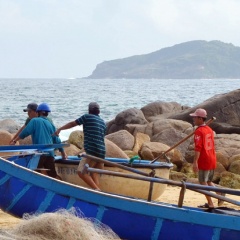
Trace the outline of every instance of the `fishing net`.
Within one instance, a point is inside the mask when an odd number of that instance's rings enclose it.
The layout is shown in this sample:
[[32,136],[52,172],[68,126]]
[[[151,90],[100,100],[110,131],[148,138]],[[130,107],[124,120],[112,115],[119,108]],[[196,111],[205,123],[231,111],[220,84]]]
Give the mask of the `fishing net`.
[[85,218],[80,212],[75,209],[71,209],[70,211],[64,210],[60,210],[54,213],[46,213],[37,215],[33,215],[25,214],[22,221],[12,229],[5,232],[0,232],[0,239],[9,240],[63,240],[113,240],[120,239],[109,227],[101,223],[95,219]]

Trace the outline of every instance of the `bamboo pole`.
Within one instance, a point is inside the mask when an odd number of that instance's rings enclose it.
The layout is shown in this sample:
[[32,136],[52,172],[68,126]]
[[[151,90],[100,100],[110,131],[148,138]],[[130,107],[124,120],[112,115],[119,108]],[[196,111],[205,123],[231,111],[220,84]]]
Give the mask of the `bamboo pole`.
[[[175,148],[179,145],[186,141],[189,138],[194,135],[194,131],[187,136],[181,140],[173,146],[171,147],[166,151],[162,153],[157,157],[150,162],[151,163],[153,163],[163,157],[169,152]],[[215,120],[217,119],[214,117],[213,117],[207,121],[206,124],[207,125],[208,125]]]
[[[240,191],[238,190],[234,190],[225,188],[221,188],[215,187],[196,184],[192,184],[190,183],[184,182],[184,187],[187,189],[201,193],[227,202],[231,203],[235,205],[240,206],[240,202],[223,196],[221,195],[210,192],[210,191],[226,193],[234,195],[240,196]],[[90,168],[88,164],[86,164],[85,167],[84,171],[88,172],[95,173],[110,175],[121,177],[129,178],[139,180],[153,182],[163,184],[167,184],[182,187],[183,183],[175,181],[162,178],[154,177],[139,176],[135,175],[122,173],[99,169],[94,168]]]
[[[149,177],[151,173],[148,174],[148,173],[135,169],[131,167],[124,166],[120,164],[111,162],[94,156],[86,154],[84,154],[81,156],[89,158],[97,162],[101,162],[102,163],[107,164],[110,166],[112,166],[127,170],[128,171],[142,175],[146,177]],[[201,185],[199,184],[185,183],[189,188],[200,189],[205,190],[218,192],[231,194],[235,195],[240,196],[240,190],[235,190],[227,188],[221,188],[209,186]],[[155,182],[161,181],[161,183],[166,184],[170,184],[181,187],[183,183],[175,181],[159,177],[160,176],[154,176],[156,177],[151,177],[152,181]],[[109,172],[106,170],[102,170],[104,175],[104,171]],[[139,177],[140,176],[130,175],[136,177]],[[124,174],[122,173],[114,173],[117,174]],[[148,178],[147,182],[149,180]]]

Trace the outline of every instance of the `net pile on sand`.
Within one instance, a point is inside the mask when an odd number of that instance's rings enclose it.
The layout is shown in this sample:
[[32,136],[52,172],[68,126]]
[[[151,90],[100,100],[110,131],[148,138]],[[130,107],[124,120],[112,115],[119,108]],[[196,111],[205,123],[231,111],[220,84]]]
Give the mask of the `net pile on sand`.
[[109,227],[101,223],[95,219],[84,218],[81,214],[74,209],[71,209],[71,211],[64,210],[60,210],[54,213],[46,213],[38,215],[25,215],[22,221],[12,229],[5,232],[0,232],[0,239],[9,240],[62,240],[113,240],[120,239]]

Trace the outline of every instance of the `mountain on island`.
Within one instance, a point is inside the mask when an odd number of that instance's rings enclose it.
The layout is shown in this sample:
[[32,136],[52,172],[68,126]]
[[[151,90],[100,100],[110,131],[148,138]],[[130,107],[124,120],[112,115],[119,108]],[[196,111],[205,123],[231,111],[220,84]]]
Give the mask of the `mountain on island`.
[[91,75],[86,78],[98,79],[106,79],[137,78],[135,79],[142,78],[173,79],[179,79],[228,78],[240,78],[240,48],[230,43],[226,43],[219,41],[212,41],[196,40],[175,45],[171,47],[164,48],[148,54],[138,55],[115,60],[105,61],[97,65],[96,68]]

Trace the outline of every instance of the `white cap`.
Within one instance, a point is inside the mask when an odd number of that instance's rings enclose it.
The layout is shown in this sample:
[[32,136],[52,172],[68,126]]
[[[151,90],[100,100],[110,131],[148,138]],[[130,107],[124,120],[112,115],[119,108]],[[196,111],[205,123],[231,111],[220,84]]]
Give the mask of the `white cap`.
[[195,112],[190,114],[190,116],[194,117],[198,117],[207,118],[207,114],[206,110],[199,108],[201,109],[196,109],[196,111]]

